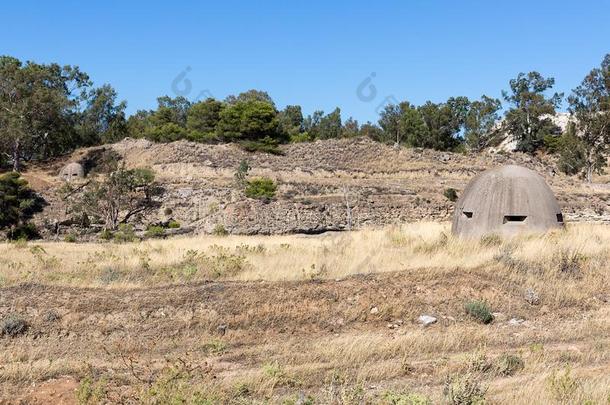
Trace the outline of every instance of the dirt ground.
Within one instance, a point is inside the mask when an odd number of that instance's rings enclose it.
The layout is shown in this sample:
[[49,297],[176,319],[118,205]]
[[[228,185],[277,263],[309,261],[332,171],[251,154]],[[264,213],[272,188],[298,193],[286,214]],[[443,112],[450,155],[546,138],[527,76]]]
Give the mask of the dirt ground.
[[[132,290],[72,288],[29,284],[0,289],[0,314],[23,313],[30,327],[24,335],[0,338],[0,403],[164,403],[166,399],[182,398],[188,403],[411,403],[391,401],[414,392],[436,404],[445,401],[444,386],[448,378],[476,371],[490,403],[543,403],[572,398],[601,403],[610,396],[610,303],[603,296],[569,306],[525,302],[522,285],[515,285],[491,268],[437,276],[418,271],[348,277],[340,280],[281,282],[206,282]],[[464,302],[474,298],[490,301],[496,318],[489,326],[475,322],[464,312]],[[523,360],[524,367],[511,375],[498,374],[485,366],[509,352]],[[421,314],[435,315],[439,322],[425,328],[416,321]],[[553,372],[567,374],[567,387],[554,388]],[[194,397],[190,387],[198,387],[199,402]]]

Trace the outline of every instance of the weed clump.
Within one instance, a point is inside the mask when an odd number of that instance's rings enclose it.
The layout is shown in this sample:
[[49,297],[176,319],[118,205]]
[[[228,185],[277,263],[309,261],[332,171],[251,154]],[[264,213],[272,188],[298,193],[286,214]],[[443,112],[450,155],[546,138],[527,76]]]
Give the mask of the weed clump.
[[571,370],[568,366],[562,373],[557,373],[557,371],[553,371],[547,379],[547,390],[556,401],[560,403],[573,403],[578,392],[581,388],[581,385],[579,381],[571,375]]
[[524,362],[522,358],[518,355],[510,354],[505,353],[498,358],[495,362],[494,368],[497,375],[504,376],[511,376],[515,374],[524,368]]
[[502,239],[499,235],[495,234],[487,234],[489,235],[484,235],[480,240],[480,245],[484,247],[493,247],[498,246],[502,244]]
[[478,377],[472,374],[467,374],[463,376],[448,378],[445,383],[444,394],[448,404],[455,405],[467,405],[484,404],[487,387],[482,386]]
[[486,303],[482,301],[471,301],[465,304],[465,309],[466,313],[482,324],[490,324],[493,320],[493,316],[491,313],[490,309]]
[[556,266],[558,274],[562,276],[574,278],[580,278],[582,275],[583,269],[586,259],[584,255],[577,250],[564,249],[560,251],[557,257],[557,261]]

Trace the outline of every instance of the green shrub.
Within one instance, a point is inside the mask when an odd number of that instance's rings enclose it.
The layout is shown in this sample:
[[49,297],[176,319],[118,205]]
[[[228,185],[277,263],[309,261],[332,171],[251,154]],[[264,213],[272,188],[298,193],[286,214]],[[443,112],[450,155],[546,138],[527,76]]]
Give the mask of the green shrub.
[[41,211],[46,203],[43,199],[30,188],[26,180],[22,178],[19,173],[11,172],[0,176],[0,230],[8,229],[7,235],[10,240],[27,239],[32,239],[39,236],[35,227],[28,222],[34,214]]
[[261,178],[248,181],[246,186],[245,193],[248,198],[251,198],[267,200],[271,199],[275,196],[277,189],[277,185],[271,179],[267,178]]
[[123,243],[134,242],[137,238],[134,231],[133,225],[129,224],[120,224],[118,228],[117,232],[115,232],[113,237],[115,242],[119,243]]
[[76,391],[76,395],[78,403],[83,405],[88,404],[92,404],[103,403],[106,396],[106,390],[107,380],[104,378],[102,378],[98,381],[94,381],[94,378],[90,375],[86,375],[80,382],[78,387]]
[[26,332],[29,327],[29,325],[27,321],[19,315],[11,314],[4,319],[0,325],[0,336],[4,336],[15,337],[20,335]]
[[227,236],[229,233],[226,229],[222,224],[217,224],[214,228],[212,232],[214,235],[219,236]]
[[107,241],[112,240],[114,236],[113,232],[107,229],[103,229],[99,236],[100,239]]
[[479,301],[471,301],[465,304],[465,309],[468,314],[475,319],[481,323],[486,324],[490,324],[493,320],[493,316],[488,306],[485,302]]
[[76,234],[72,232],[64,236],[64,241],[68,243],[74,243],[77,241],[77,237]]
[[448,188],[444,190],[443,194],[449,201],[454,202],[458,200],[458,196],[457,191],[453,188]]
[[167,228],[170,229],[177,229],[181,227],[181,224],[178,222],[174,220],[170,220],[168,223]]
[[159,238],[164,236],[165,234],[165,230],[163,227],[159,226],[152,225],[148,227],[146,231],[145,236],[149,238]]

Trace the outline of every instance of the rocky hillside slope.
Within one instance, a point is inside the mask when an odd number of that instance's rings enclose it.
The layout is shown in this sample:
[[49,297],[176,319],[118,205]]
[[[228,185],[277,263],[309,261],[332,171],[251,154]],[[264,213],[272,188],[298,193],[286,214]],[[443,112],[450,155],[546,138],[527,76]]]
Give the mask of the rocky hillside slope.
[[[557,173],[550,159],[533,157],[517,153],[486,153],[478,155],[466,155],[418,149],[397,149],[362,138],[321,141],[281,146],[283,154],[249,153],[234,145],[206,145],[183,141],[167,144],[157,144],[141,139],[128,139],[107,147],[117,152],[128,167],[151,167],[165,190],[160,202],[160,208],[136,225],[142,229],[146,224],[171,218],[180,222],[183,228],[198,233],[208,233],[221,224],[230,233],[243,234],[319,233],[331,230],[344,230],[351,226],[356,228],[422,220],[449,220],[452,214],[453,203],[444,196],[444,189],[453,188],[460,193],[470,179],[482,170],[504,164],[518,164],[531,168],[544,176],[556,194],[567,220],[610,220],[610,189],[606,188],[603,177],[597,178],[595,185],[586,185],[579,179]],[[63,185],[57,174],[64,163],[82,160],[92,149],[80,150],[63,160],[28,172],[26,176],[33,186],[43,194],[49,205],[35,221],[49,228],[52,223],[65,223],[67,217],[65,204],[56,191]],[[245,159],[251,167],[249,179],[263,176],[273,178],[279,186],[276,198],[269,202],[246,198],[236,185],[234,175],[237,167]]]

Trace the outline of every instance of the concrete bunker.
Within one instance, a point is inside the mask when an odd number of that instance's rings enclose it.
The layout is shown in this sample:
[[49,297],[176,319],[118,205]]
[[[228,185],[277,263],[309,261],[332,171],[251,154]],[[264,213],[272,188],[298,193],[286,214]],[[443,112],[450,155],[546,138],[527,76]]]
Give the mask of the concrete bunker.
[[489,234],[496,234],[502,236],[513,236],[520,233],[537,232],[543,232],[564,226],[564,219],[556,199],[552,191],[541,176],[535,172],[524,167],[513,165],[508,165],[485,171],[471,180],[458,200],[456,204],[452,227],[452,233],[458,236],[467,238],[478,237]]
[[59,173],[59,177],[63,180],[68,182],[84,178],[85,176],[84,166],[76,162],[72,162],[63,167]]

